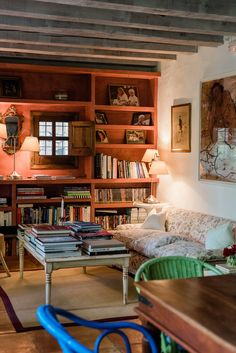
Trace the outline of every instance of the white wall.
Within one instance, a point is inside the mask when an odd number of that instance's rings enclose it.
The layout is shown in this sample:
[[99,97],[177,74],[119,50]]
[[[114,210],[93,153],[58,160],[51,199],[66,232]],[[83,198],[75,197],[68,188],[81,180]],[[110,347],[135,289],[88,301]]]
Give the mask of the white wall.
[[[158,143],[161,159],[165,160],[169,169],[170,175],[166,176],[160,176],[160,183],[158,189],[158,196],[161,201],[169,201],[176,206],[230,218],[236,220],[236,183],[229,183],[214,181],[200,181],[198,168],[199,154],[200,114],[200,91],[201,81],[209,80],[226,76],[230,74],[236,75],[236,54],[229,53],[227,44],[216,48],[200,48],[198,54],[188,55],[178,55],[177,61],[163,63],[161,67],[161,77],[159,81],[159,108],[158,115],[159,119],[158,136]],[[171,110],[172,105],[177,104],[188,103],[190,102],[192,106],[192,113],[191,122],[192,126],[191,141],[191,153],[182,153],[170,152]]]

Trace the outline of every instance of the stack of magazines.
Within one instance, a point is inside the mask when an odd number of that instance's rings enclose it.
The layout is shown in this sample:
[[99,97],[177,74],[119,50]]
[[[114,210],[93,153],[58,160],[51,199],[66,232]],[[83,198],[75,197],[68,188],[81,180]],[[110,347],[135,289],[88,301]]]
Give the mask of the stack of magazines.
[[57,257],[61,257],[76,256],[81,255],[81,246],[82,242],[77,238],[73,236],[71,231],[68,226],[53,225],[35,225],[30,228],[27,228],[24,233],[25,240],[29,242],[35,249],[39,254],[45,258]]

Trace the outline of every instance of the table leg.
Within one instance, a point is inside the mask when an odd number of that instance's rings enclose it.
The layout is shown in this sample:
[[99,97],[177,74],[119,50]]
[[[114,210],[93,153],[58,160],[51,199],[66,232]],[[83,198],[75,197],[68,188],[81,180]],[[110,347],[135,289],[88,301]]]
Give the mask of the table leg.
[[123,304],[127,304],[128,298],[128,268],[127,266],[123,266]]
[[51,292],[52,274],[52,265],[50,264],[46,264],[45,269],[45,302],[46,304],[50,304],[51,302]]
[[24,241],[20,240],[19,241],[19,265],[20,275],[20,279],[23,279],[24,265]]
[[87,273],[86,268],[86,266],[83,266],[83,274],[86,274]]

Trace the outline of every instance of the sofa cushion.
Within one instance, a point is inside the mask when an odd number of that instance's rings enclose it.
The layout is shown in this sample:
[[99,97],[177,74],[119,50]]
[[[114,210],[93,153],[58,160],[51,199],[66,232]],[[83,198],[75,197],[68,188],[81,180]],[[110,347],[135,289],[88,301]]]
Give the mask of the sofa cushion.
[[217,227],[218,228],[210,229],[207,233],[205,243],[205,248],[208,249],[223,249],[223,248],[233,244],[234,240],[232,232],[232,225],[228,222],[229,223],[224,223],[224,224]]
[[197,258],[204,261],[222,260],[223,258],[222,250],[209,250],[205,249],[204,245],[187,239],[185,240],[180,240],[174,243],[166,245],[156,249],[156,252],[155,257],[172,256],[183,256]]
[[134,230],[119,230],[113,231],[113,237],[121,241],[125,244],[128,249],[134,250],[145,256],[150,257],[155,256],[155,249],[174,242],[181,240],[186,238],[180,236],[175,233],[168,233],[160,230],[142,229],[138,229]]
[[166,213],[167,212],[159,212],[161,213],[157,213],[149,214],[145,220],[141,227],[143,229],[152,229],[161,230],[165,231]]

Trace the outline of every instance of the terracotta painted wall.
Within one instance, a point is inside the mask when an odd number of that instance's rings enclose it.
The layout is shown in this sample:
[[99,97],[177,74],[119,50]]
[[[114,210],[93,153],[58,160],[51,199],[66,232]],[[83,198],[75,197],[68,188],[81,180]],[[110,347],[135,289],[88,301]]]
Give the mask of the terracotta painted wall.
[[[166,161],[171,175],[165,176],[160,176],[159,193],[159,200],[168,201],[176,206],[230,218],[236,220],[236,183],[227,183],[212,181],[200,181],[198,176],[200,123],[200,85],[201,81],[223,77],[230,74],[236,75],[236,55],[230,54],[226,43],[225,45],[217,48],[201,48],[198,54],[190,55],[178,55],[178,61],[169,63],[163,63],[161,67],[161,77],[159,81],[159,113],[159,127],[158,134],[159,138],[158,142],[161,158]],[[191,153],[176,153],[170,152],[171,104],[180,104],[190,102],[192,105],[192,149]]]
[[[16,151],[16,171],[21,175],[25,177],[29,177],[35,174],[61,175],[61,174],[79,176],[79,169],[63,170],[30,170],[30,162],[31,152]],[[27,135],[28,137],[31,133],[31,111],[38,111],[42,110],[51,111],[60,111],[60,108],[55,108],[55,106],[51,106],[35,105],[28,104],[26,105],[16,105],[17,111],[18,113],[24,115],[22,134],[20,138],[21,143]],[[7,155],[0,147],[0,174],[6,176],[12,173],[13,169],[13,155]],[[3,115],[12,104],[0,104],[0,111]],[[75,108],[67,108],[67,111],[75,111]],[[81,160],[80,167],[83,162]]]

